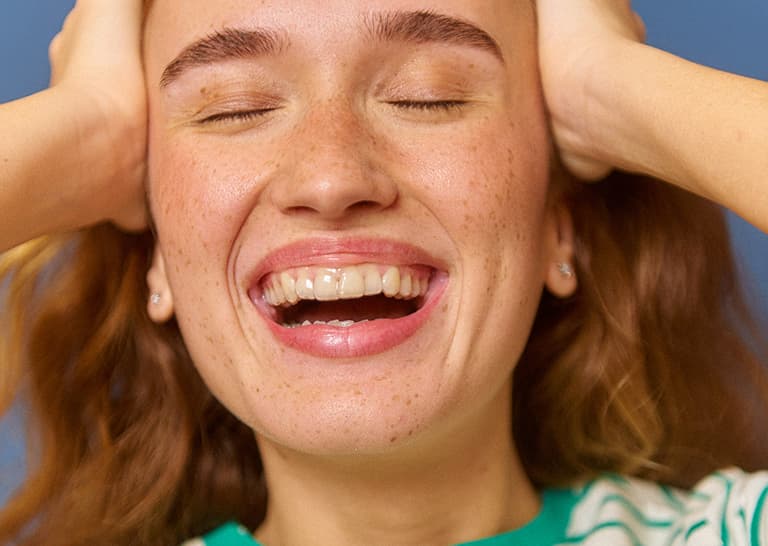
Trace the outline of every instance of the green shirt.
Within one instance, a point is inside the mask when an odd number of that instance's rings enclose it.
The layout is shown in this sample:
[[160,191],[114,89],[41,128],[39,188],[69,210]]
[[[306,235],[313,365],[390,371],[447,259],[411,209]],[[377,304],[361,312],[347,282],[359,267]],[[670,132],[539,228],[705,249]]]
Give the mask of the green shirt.
[[[768,546],[768,472],[747,474],[734,468],[710,475],[688,492],[645,481],[614,475],[607,475],[569,489],[547,489],[542,492],[542,508],[538,516],[522,528],[495,536],[467,543],[463,546]],[[246,529],[231,522],[202,538],[186,542],[183,546],[259,546]]]

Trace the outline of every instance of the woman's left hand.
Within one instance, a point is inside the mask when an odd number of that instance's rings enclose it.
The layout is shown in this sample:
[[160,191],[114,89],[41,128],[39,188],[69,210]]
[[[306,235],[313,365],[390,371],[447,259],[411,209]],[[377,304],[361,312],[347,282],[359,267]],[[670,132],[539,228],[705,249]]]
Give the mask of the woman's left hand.
[[606,163],[594,146],[590,134],[590,110],[594,107],[589,89],[596,83],[592,80],[604,69],[605,59],[627,42],[643,42],[645,38],[645,25],[637,13],[632,10],[630,0],[537,0],[540,62],[545,96],[550,112],[554,135],[564,163],[569,170],[578,177],[587,180],[597,180],[606,176],[614,166]]

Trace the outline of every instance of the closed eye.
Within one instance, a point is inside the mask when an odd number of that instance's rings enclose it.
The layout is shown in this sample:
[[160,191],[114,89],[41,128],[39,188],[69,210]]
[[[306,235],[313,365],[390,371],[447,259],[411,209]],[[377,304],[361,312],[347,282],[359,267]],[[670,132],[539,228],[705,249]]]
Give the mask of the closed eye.
[[199,120],[198,124],[213,124],[231,122],[243,122],[252,121],[263,117],[278,108],[266,108],[264,109],[246,110],[240,111],[224,112],[213,114]]
[[407,110],[438,111],[449,111],[459,109],[465,105],[466,105],[466,101],[456,100],[421,101],[416,101],[403,100],[399,101],[390,101],[389,104],[402,109]]

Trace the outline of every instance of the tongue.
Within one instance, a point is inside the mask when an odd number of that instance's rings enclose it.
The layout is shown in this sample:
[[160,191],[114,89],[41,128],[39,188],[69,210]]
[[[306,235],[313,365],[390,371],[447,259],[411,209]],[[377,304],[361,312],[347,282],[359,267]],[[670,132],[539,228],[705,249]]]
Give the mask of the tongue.
[[417,304],[414,299],[409,301],[392,299],[381,296],[375,296],[352,300],[345,300],[329,302],[303,301],[285,311],[284,322],[293,323],[314,322],[319,321],[328,322],[336,320],[343,321],[351,320],[357,322],[365,320],[372,320],[386,318],[401,318],[415,312],[418,308]]

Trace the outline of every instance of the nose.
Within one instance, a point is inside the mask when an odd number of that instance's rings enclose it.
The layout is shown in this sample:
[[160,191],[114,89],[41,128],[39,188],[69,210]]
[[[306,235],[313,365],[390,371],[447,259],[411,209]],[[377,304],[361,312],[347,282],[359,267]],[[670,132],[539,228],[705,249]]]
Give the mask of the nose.
[[280,181],[274,181],[271,193],[273,202],[283,214],[303,217],[319,221],[338,222],[363,214],[384,210],[396,202],[398,195],[397,183],[387,173],[385,151],[378,146],[377,140],[349,107],[329,109],[327,105],[314,115],[308,114],[293,134],[290,142],[292,153],[288,154],[292,160],[280,177]]

